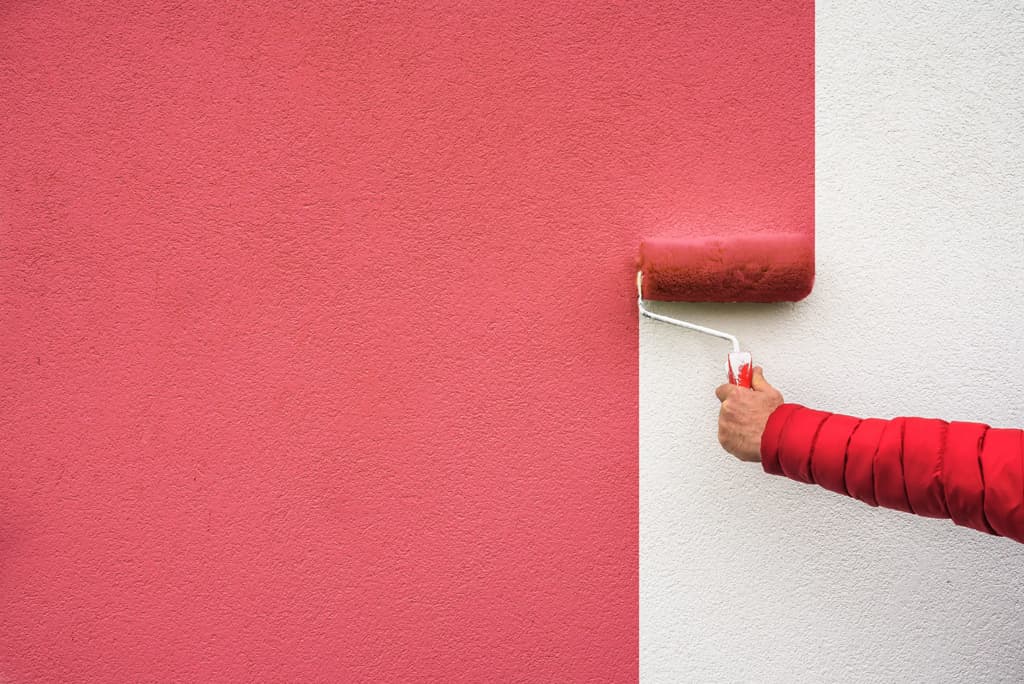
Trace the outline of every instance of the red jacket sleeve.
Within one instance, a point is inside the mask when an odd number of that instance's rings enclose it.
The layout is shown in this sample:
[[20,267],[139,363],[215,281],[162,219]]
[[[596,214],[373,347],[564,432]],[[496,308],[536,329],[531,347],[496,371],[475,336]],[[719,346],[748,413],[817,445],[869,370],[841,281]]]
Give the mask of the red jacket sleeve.
[[795,404],[783,404],[771,415],[762,438],[761,449],[763,470],[860,499],[869,505],[886,507],[930,517],[949,518],[957,524],[1024,542],[1024,430],[996,429],[980,424],[917,418],[862,419],[814,410]]

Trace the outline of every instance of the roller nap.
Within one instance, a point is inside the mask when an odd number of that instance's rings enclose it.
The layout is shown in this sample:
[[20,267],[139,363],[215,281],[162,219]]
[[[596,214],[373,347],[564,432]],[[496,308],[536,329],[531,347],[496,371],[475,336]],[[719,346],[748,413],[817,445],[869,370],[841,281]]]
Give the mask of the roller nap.
[[810,294],[814,278],[814,244],[812,235],[765,233],[725,237],[688,239],[665,237],[643,239],[640,250],[640,268],[643,273],[643,295],[645,299],[669,301],[718,302],[764,302],[797,301]]

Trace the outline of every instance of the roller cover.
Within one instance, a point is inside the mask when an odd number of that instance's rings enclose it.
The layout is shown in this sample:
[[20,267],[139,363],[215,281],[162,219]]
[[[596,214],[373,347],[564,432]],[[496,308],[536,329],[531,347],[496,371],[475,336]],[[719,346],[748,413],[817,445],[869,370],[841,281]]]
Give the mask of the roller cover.
[[647,238],[641,242],[639,264],[644,274],[643,291],[645,299],[672,301],[717,302],[764,302],[797,301],[811,293],[814,277],[814,248],[813,235],[773,233],[685,239],[674,237]]

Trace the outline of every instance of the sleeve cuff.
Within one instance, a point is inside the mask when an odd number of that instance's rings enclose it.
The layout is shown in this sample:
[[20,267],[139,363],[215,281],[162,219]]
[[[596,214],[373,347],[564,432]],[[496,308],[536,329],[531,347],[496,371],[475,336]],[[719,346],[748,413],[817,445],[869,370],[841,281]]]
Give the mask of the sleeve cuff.
[[784,475],[779,460],[779,447],[785,425],[796,411],[805,407],[798,404],[782,404],[770,416],[762,436],[761,445],[761,461],[764,472],[775,475]]

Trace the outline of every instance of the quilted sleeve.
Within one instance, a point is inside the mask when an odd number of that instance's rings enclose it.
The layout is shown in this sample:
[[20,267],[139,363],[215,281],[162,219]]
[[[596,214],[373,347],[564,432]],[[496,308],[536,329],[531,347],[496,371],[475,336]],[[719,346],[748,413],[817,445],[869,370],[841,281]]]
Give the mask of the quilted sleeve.
[[796,404],[783,404],[771,415],[762,438],[761,450],[763,470],[850,496],[873,506],[882,506],[929,517],[950,518],[957,524],[1024,542],[1024,430],[997,429],[981,424],[906,417],[889,420],[865,419],[813,410]]

